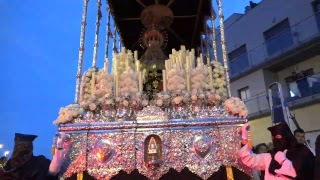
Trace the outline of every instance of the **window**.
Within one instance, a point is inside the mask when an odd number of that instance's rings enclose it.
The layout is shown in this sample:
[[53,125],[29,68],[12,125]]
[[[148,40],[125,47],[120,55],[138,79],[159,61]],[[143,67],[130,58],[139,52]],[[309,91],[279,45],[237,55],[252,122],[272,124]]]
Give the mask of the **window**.
[[311,95],[311,88],[309,84],[308,77],[309,77],[315,74],[314,73],[313,68],[312,68],[299,72],[292,72],[292,75],[286,78],[285,79],[286,83],[288,87],[288,91],[290,95],[291,98],[296,97],[306,97]]
[[320,0],[314,0],[316,1],[312,2],[312,6],[313,6],[314,13],[316,13],[320,12]]
[[317,22],[318,28],[319,30],[320,28],[320,0],[314,0],[316,1],[312,2],[312,6],[313,6],[314,13],[316,13],[315,16]]
[[240,73],[245,71],[249,69],[250,67],[248,55],[246,45],[244,44],[230,53],[228,55],[230,66],[230,76],[233,77],[236,75],[240,74]]
[[284,50],[285,50],[293,45],[293,43],[294,43],[292,34],[289,21],[290,20],[286,19],[272,27],[268,30],[264,32],[264,36],[266,43],[266,49],[269,56],[273,55]]
[[251,95],[250,94],[249,87],[244,87],[246,88],[239,89],[238,92],[239,98],[244,101],[245,100],[249,98],[250,98]]

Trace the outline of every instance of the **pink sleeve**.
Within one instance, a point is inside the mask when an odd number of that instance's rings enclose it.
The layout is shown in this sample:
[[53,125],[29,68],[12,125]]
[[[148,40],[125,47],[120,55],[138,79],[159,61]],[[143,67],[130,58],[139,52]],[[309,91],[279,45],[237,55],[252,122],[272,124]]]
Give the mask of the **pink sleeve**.
[[275,170],[275,171],[277,174],[289,176],[295,178],[297,175],[295,170],[293,166],[291,161],[287,159],[287,160],[284,161],[280,169]]
[[242,163],[250,168],[258,170],[265,170],[266,165],[265,162],[266,156],[269,154],[254,154],[248,146],[249,145],[244,145],[238,152],[238,154],[241,159]]
[[62,163],[64,157],[64,153],[65,141],[60,138],[58,138],[57,148],[58,147],[63,147],[63,148],[59,150],[60,149],[56,148],[55,153],[52,160],[50,165],[49,168],[49,172],[48,172],[49,174],[54,176],[57,175],[60,171]]

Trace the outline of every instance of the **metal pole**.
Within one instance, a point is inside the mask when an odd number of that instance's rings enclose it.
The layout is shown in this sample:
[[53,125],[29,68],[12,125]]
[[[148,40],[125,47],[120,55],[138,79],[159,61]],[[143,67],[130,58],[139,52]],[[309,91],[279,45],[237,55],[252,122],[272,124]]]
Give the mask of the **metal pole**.
[[211,4],[211,14],[212,30],[212,43],[214,55],[214,60],[216,61],[218,60],[217,55],[216,39],[215,24],[214,20],[216,19],[216,14],[212,5],[212,2]]
[[114,54],[117,53],[116,41],[117,33],[117,29],[114,23],[114,30],[113,39],[114,37],[113,42],[113,52]]
[[87,9],[89,0],[84,0],[83,12],[82,17],[81,27],[80,44],[79,52],[78,63],[76,79],[76,87],[75,98],[74,102],[77,104],[79,104],[80,89],[81,79],[82,70],[83,58],[83,54],[85,50],[84,46],[85,34],[86,21],[87,13]]
[[108,57],[109,49],[109,45],[110,37],[112,37],[112,33],[110,27],[110,13],[111,15],[109,7],[107,7],[108,17],[107,16],[107,21],[106,36],[106,42],[105,57],[105,61]]
[[96,25],[95,34],[94,51],[92,65],[93,69],[94,68],[96,67],[97,59],[98,46],[99,36],[100,21],[102,17],[101,6],[101,0],[97,0],[97,4],[98,8],[97,14]]
[[217,0],[218,7],[219,11],[220,27],[221,41],[222,50],[223,60],[225,70],[226,78],[226,84],[228,97],[231,97],[230,84],[229,69],[228,64],[228,60],[226,48],[225,36],[224,27],[224,18],[222,8],[222,4],[221,0]]

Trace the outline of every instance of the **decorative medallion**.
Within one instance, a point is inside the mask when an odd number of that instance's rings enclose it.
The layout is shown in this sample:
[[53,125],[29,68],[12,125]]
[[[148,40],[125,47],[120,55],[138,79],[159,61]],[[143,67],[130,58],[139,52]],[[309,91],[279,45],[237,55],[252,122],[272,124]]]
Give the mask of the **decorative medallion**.
[[211,147],[211,143],[209,138],[205,136],[199,136],[194,139],[193,147],[194,151],[194,152],[202,158],[205,158],[210,151]]
[[102,162],[100,163],[105,163],[111,160],[114,155],[115,152],[112,143],[108,140],[103,139],[98,142],[94,150],[94,153],[95,151],[97,161]]

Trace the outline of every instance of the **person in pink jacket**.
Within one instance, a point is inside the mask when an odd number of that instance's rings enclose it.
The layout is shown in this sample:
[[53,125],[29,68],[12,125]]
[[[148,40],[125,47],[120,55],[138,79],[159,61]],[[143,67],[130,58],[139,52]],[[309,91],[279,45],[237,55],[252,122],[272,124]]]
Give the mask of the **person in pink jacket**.
[[297,142],[289,128],[286,123],[281,123],[267,129],[271,132],[274,149],[262,154],[254,154],[248,146],[246,142],[248,138],[248,131],[250,127],[248,123],[244,125],[241,130],[242,143],[243,147],[238,151],[238,154],[244,164],[249,167],[257,170],[264,171],[264,179],[267,180],[304,180],[313,179],[313,175],[314,161],[313,154],[304,146],[300,146]]

